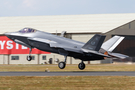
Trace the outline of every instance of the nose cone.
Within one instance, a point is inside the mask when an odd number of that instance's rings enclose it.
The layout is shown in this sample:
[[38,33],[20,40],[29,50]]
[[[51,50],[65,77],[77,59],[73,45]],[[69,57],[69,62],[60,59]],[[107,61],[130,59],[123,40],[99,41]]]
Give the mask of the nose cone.
[[5,33],[3,34],[9,38],[9,39],[13,39],[11,35],[11,33]]
[[4,35],[9,36],[7,35],[11,35],[11,33],[4,33]]
[[4,35],[8,37],[9,35],[10,37],[11,33],[4,33]]

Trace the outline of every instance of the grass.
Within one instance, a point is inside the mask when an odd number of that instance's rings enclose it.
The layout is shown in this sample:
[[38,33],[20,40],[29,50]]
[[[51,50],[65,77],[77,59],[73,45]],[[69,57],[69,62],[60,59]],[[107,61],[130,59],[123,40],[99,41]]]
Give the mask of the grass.
[[135,77],[121,76],[65,76],[59,77],[61,76],[49,77],[31,77],[21,76],[19,77],[0,77],[0,90],[135,90]]
[[[127,76],[44,76],[40,77],[36,76],[0,76],[0,90],[135,90],[135,77]],[[57,65],[0,65],[0,71],[45,71],[46,68],[48,68],[51,72],[56,71],[82,71],[78,69],[78,65],[66,65],[68,66],[64,69],[63,70],[59,69]],[[100,64],[98,65],[87,65],[84,71],[135,71],[135,64]]]
[[[65,69],[62,69],[62,70],[58,68],[58,65],[0,65],[0,71],[45,71],[48,67],[49,71],[53,72],[54,71],[81,71],[83,70],[79,70],[78,68],[78,65],[67,65]],[[131,71],[135,71],[135,64],[100,64],[98,65],[86,65],[86,67],[83,71]]]

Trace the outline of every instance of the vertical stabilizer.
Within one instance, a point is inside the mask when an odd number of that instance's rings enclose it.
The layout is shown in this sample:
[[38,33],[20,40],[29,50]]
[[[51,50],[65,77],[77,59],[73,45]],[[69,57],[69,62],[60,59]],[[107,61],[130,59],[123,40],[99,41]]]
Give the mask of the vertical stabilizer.
[[85,49],[96,51],[100,51],[98,50],[100,49],[103,42],[106,36],[103,35],[99,35],[97,34],[93,36],[82,48]]
[[101,50],[102,49],[108,52],[112,52],[120,43],[124,38],[124,37],[119,36],[115,36],[113,37],[107,41],[103,43],[103,45],[101,46]]

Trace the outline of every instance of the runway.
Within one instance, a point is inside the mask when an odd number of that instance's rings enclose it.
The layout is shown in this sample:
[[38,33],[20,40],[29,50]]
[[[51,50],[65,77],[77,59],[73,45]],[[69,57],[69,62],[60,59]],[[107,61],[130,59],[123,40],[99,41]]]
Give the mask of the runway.
[[86,72],[82,71],[78,71],[76,72],[0,72],[0,76],[135,76],[135,71],[105,71],[107,72],[99,71],[92,71]]

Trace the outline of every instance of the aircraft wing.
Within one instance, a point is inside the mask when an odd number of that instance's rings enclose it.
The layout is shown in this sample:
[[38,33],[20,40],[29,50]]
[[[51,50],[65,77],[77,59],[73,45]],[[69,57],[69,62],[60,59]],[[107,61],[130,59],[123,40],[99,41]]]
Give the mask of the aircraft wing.
[[57,42],[49,40],[49,39],[36,38],[28,38],[28,40],[36,41],[48,44],[51,46],[49,47],[62,47],[60,43],[59,45]]
[[32,41],[36,41],[48,44],[51,46],[49,47],[60,48],[70,51],[76,52],[80,52],[80,50],[75,50],[70,47],[66,46],[66,48],[63,44],[57,43],[57,42],[46,39],[38,38],[28,38],[28,40]]

